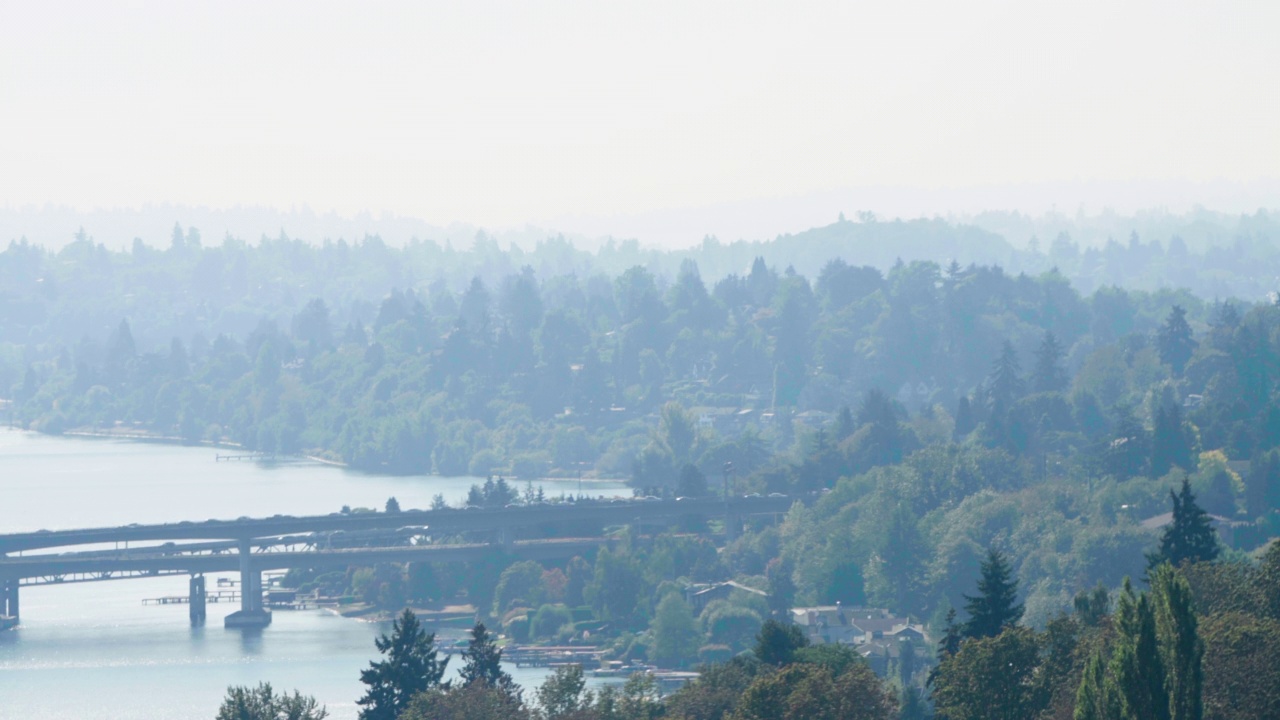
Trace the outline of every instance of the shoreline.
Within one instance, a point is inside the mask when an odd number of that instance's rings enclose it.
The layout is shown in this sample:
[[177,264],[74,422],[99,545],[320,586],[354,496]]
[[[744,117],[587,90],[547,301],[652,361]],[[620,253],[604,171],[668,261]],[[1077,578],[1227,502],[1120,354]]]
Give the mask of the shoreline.
[[[228,441],[213,441],[203,440],[193,443],[183,438],[143,432],[124,431],[120,432],[80,429],[69,430],[55,434],[17,427],[5,427],[0,430],[53,438],[61,437],[76,440],[110,440],[134,442],[144,444],[162,445],[212,449],[243,450],[243,445]],[[356,473],[377,477],[474,478],[483,481],[481,476],[455,476],[426,473],[411,475],[404,475],[393,473],[379,473],[361,469],[352,469],[347,463],[311,454],[263,456],[258,462],[302,463],[307,462],[344,469]],[[541,481],[551,480],[563,482],[578,481],[586,488],[592,485],[628,485],[627,478],[582,477],[558,475],[548,475],[525,479],[515,475],[494,474],[493,477],[503,477],[510,484],[531,482],[536,486]]]

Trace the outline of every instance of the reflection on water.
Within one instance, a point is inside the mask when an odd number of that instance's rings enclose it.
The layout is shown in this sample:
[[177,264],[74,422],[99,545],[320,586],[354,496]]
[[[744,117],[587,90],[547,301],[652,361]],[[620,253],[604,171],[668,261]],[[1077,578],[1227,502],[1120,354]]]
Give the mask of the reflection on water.
[[[315,695],[337,720],[356,718],[361,687],[358,674],[377,654],[372,640],[390,627],[338,617],[323,611],[275,612],[272,626],[258,631],[224,630],[223,619],[237,605],[211,602],[205,626],[191,627],[185,605],[142,605],[141,599],[187,593],[185,576],[23,588],[22,596],[23,625],[0,635],[0,719],[49,720],[100,718],[107,720],[207,720],[213,717],[228,686],[270,682],[277,688]],[[475,478],[392,478],[367,476],[330,467],[299,464],[265,468],[249,462],[215,463],[210,449],[63,439],[0,431],[0,532],[151,522],[331,512],[345,505],[378,507],[394,494],[403,507],[427,507],[436,492],[456,502]],[[546,671],[510,669],[519,683],[535,685]],[[576,492],[577,481],[544,483],[547,493]],[[594,486],[593,493],[620,494],[624,490],[617,485]]]

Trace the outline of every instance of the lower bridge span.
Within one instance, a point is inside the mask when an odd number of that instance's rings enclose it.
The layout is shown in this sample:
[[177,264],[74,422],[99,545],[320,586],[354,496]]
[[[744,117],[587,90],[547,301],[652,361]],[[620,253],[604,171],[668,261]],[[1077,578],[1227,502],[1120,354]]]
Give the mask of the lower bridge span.
[[202,575],[208,573],[240,571],[242,609],[228,618],[228,625],[262,626],[270,623],[270,614],[261,607],[261,573],[270,570],[332,568],[383,563],[473,561],[501,553],[513,558],[540,560],[568,558],[593,551],[609,543],[609,538],[569,538],[561,539],[522,541],[506,544],[475,543],[471,544],[429,545],[253,553],[247,541],[238,553],[216,554],[167,554],[145,555],[122,553],[118,555],[40,555],[0,558],[0,615],[18,619],[18,588],[23,585],[56,584],[61,577],[73,582],[132,578],[179,574]]

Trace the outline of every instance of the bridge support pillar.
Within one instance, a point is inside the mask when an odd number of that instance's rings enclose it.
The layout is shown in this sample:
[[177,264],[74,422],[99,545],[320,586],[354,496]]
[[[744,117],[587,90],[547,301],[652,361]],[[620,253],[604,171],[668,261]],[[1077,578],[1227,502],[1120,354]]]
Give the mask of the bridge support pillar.
[[223,622],[226,628],[260,628],[269,625],[272,619],[271,613],[262,607],[261,572],[252,566],[252,545],[250,539],[241,539],[239,543],[239,552],[241,609],[228,615]]
[[19,578],[0,580],[0,617],[0,630],[16,625],[20,617],[19,602]]
[[741,532],[743,521],[741,516],[734,514],[727,514],[725,520],[725,531],[727,541],[731,542],[737,539]]
[[204,575],[193,575],[189,582],[189,617],[192,625],[204,625],[206,618],[206,601],[207,597],[205,579]]

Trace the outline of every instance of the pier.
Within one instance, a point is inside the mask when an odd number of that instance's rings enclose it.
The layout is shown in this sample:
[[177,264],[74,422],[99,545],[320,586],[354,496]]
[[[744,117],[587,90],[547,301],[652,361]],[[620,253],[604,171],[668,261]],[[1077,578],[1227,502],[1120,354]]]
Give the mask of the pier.
[[566,665],[598,666],[605,651],[595,647],[577,646],[509,646],[503,649],[503,659],[513,663],[518,667],[555,667]]

